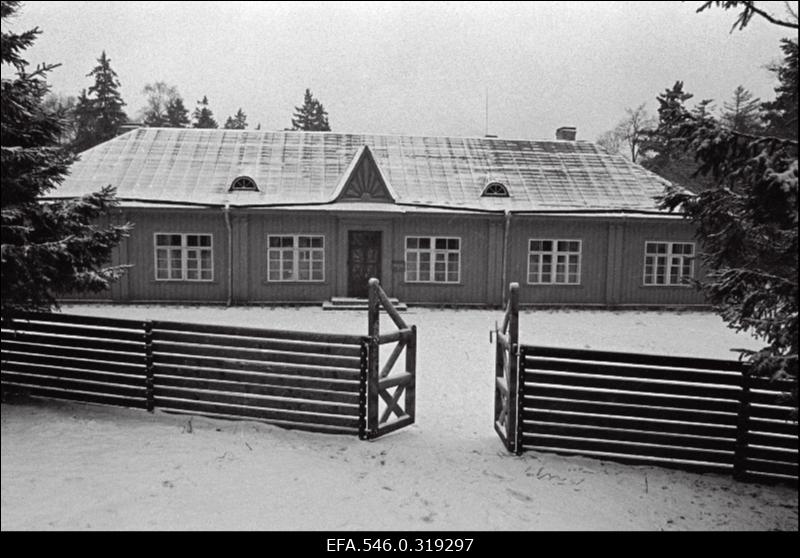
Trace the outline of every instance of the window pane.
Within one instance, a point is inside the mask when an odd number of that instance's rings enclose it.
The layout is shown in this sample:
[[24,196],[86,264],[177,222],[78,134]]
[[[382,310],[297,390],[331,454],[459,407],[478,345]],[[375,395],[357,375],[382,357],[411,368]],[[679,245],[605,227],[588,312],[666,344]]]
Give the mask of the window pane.
[[530,240],[530,251],[540,251],[541,249],[541,241],[535,240]]
[[541,250],[546,251],[552,251],[553,245],[552,247],[553,243],[552,241],[541,241]]
[[459,250],[460,240],[460,239],[455,238],[457,239],[448,239],[447,244],[448,249],[453,250]]
[[169,245],[172,246],[181,246],[182,244],[182,239],[180,234],[175,234],[177,235],[170,235]]
[[414,249],[418,248],[418,238],[414,237],[410,237],[406,239],[406,245],[407,249]]
[[273,236],[269,237],[269,247],[272,248],[279,248],[281,245],[281,238],[279,237],[278,237]]
[[430,249],[431,245],[431,239],[429,238],[419,238],[418,240],[419,248],[422,249]]
[[198,235],[187,235],[186,239],[187,241],[187,246],[198,246],[199,244],[199,239]]

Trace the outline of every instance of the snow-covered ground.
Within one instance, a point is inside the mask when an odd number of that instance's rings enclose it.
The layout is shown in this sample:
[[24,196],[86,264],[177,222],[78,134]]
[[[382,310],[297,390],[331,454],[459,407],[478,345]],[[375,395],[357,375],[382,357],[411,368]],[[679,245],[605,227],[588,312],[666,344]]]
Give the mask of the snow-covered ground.
[[[798,494],[793,487],[738,483],[730,477],[531,452],[518,457],[507,454],[492,428],[493,382],[493,350],[488,336],[500,311],[409,309],[404,318],[418,326],[417,424],[369,443],[349,437],[291,431],[258,422],[239,422],[43,400],[6,401],[2,407],[2,529],[429,530],[798,530]],[[733,359],[732,347],[755,348],[758,342],[727,329],[715,314],[698,312],[525,311],[521,316],[521,339],[527,343]],[[71,313],[364,334],[367,326],[364,312],[324,312],[317,308],[247,308],[79,305],[62,308]],[[393,329],[385,318],[382,331]]]

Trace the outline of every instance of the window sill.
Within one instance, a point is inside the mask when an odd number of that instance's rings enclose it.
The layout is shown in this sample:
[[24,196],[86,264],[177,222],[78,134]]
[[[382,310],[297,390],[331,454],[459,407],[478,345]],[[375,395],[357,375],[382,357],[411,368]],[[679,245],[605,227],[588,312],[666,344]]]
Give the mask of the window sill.
[[444,287],[463,287],[465,283],[461,282],[419,282],[403,281],[403,284],[409,286],[416,286],[429,287],[433,286]]
[[692,289],[694,285],[688,284],[671,284],[667,285],[640,285],[640,288],[647,289],[663,289],[667,288],[678,289]]
[[535,288],[542,287],[548,287],[571,288],[584,288],[584,285],[580,283],[576,284],[570,283],[569,284],[565,283],[527,283],[524,285]]
[[261,284],[267,286],[284,286],[288,285],[295,286],[326,286],[330,284],[330,282],[325,280],[319,281],[302,281],[298,280],[284,281],[271,281],[266,279],[261,281]]
[[219,285],[221,281],[215,280],[197,280],[177,279],[172,280],[150,280],[150,284],[162,285],[177,284],[190,284],[215,285]]

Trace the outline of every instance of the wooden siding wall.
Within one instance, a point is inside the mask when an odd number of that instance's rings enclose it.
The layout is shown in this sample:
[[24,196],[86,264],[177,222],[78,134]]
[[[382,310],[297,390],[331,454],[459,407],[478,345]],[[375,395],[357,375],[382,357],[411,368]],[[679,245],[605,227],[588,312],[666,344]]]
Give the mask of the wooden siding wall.
[[[438,217],[406,217],[396,223],[394,238],[392,243],[393,259],[401,264],[394,268],[393,285],[393,295],[408,303],[433,303],[448,304],[468,303],[477,304],[500,304],[502,277],[502,254],[503,238],[502,221],[494,217],[494,222],[484,216],[453,217],[442,216]],[[405,236],[460,237],[460,280],[458,284],[448,283],[405,283]]]
[[[609,223],[591,219],[515,216],[511,222],[509,250],[510,258],[507,281],[520,283],[520,303],[525,304],[570,303],[577,304],[605,303],[609,252],[608,233]],[[582,241],[581,264],[581,277],[579,285],[548,285],[528,283],[528,261],[529,239],[565,239]]]
[[[129,210],[125,215],[135,225],[127,243],[119,249],[127,251],[128,262],[134,266],[127,274],[128,301],[150,301],[223,302],[227,301],[228,279],[227,231],[223,211],[219,209],[191,210],[177,209],[160,209],[158,210]],[[191,233],[212,234],[213,256],[213,281],[155,281],[154,233],[168,233]]]
[[[234,279],[236,301],[269,302],[283,301],[290,302],[320,302],[333,296],[336,291],[336,265],[340,250],[344,249],[336,241],[336,220],[327,214],[310,214],[303,212],[273,212],[249,212],[235,216],[234,225],[240,230],[244,224],[246,230],[240,233],[239,239],[246,239],[246,242],[236,242],[234,246],[234,259],[246,263],[246,269],[240,269],[240,274],[235,276],[246,280]],[[316,235],[324,235],[325,261],[324,282],[268,282],[268,235],[289,235],[305,234]]]
[[[676,220],[652,220],[629,220],[622,231],[623,238],[620,243],[623,265],[617,267],[616,271],[619,281],[618,302],[624,304],[679,305],[700,305],[705,303],[703,295],[692,286],[644,286],[643,282],[645,241],[695,242],[695,254],[699,253],[701,248],[693,236],[693,231],[685,222]],[[695,278],[699,279],[703,277],[701,262],[698,257],[695,262]]]
[[[503,278],[503,247],[505,220],[503,215],[396,214],[375,212],[334,213],[317,211],[257,210],[231,209],[230,216],[232,228],[233,270],[232,303],[268,303],[279,302],[316,303],[347,294],[348,231],[373,230],[382,232],[382,284],[388,294],[411,304],[501,304]],[[694,241],[693,232],[687,223],[678,219],[512,215],[506,282],[519,282],[521,304],[630,305],[703,305],[703,295],[690,287],[647,287],[643,286],[644,242],[653,240]],[[228,296],[228,235],[223,209],[136,209],[121,211],[114,218],[119,222],[130,221],[135,225],[130,237],[114,251],[112,263],[129,263],[134,267],[107,293],[67,297],[73,299],[226,303]],[[214,278],[211,282],[155,281],[153,235],[158,232],[213,234]],[[319,234],[325,236],[325,278],[323,282],[267,282],[267,236],[273,234]],[[461,238],[461,275],[459,284],[405,283],[405,236],[445,236]],[[580,285],[528,285],[528,242],[530,238],[582,240]],[[702,272],[699,259],[696,263],[696,276]]]

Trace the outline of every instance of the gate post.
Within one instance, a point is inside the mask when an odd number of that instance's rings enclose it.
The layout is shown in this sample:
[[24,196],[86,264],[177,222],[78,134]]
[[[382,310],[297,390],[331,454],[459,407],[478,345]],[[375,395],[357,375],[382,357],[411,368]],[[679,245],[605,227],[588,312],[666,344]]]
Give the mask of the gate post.
[[507,429],[508,442],[510,451],[517,453],[520,442],[517,435],[517,420],[519,413],[518,388],[519,380],[518,376],[519,332],[519,284],[515,282],[509,285],[509,326],[508,330],[509,350],[508,406]]
[[411,418],[413,422],[415,419],[415,391],[417,354],[417,330],[416,325],[411,325],[411,333],[405,349],[406,353],[405,371],[413,376],[411,383],[406,388],[406,406],[405,411]]
[[370,344],[370,338],[365,336],[361,339],[360,346],[360,363],[359,386],[359,411],[358,434],[359,439],[363,440],[368,439],[367,422],[368,396],[367,397],[368,375],[368,359]]
[[379,421],[379,362],[380,300],[378,292],[379,282],[378,278],[370,278],[368,284],[368,326],[369,346],[367,362],[367,438],[373,438],[377,433]]

